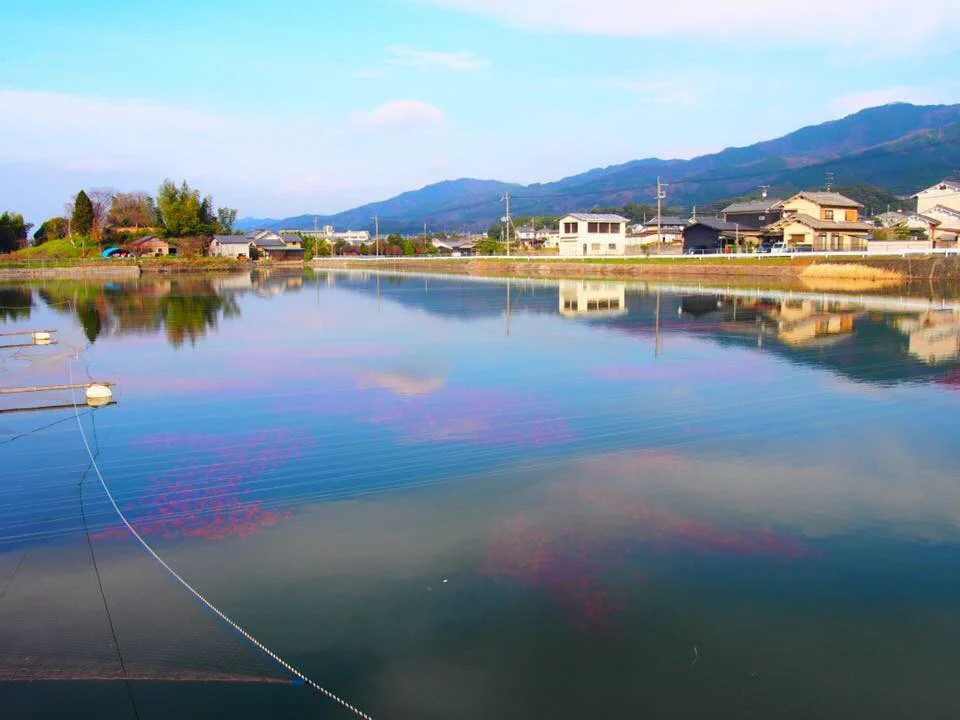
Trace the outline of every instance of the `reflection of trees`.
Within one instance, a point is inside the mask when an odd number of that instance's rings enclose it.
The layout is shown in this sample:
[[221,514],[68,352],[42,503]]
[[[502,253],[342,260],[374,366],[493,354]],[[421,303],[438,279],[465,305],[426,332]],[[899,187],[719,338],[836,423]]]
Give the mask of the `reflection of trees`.
[[67,281],[45,284],[39,291],[40,295],[49,306],[59,312],[75,314],[90,343],[107,330],[114,334],[148,333],[153,334],[164,330],[168,340],[174,347],[180,347],[186,340],[193,344],[211,328],[216,328],[220,316],[227,318],[238,316],[240,312],[235,297],[216,295],[210,280],[203,278],[188,279],[129,285],[106,284],[97,285],[74,281]]
[[166,296],[161,302],[161,310],[168,340],[174,347],[179,347],[188,339],[193,346],[197,339],[205,334],[208,327],[216,328],[220,313],[226,318],[239,316],[239,308],[233,297],[224,297],[214,294],[211,289],[210,294],[187,294]]
[[26,319],[30,317],[31,309],[33,303],[31,290],[17,287],[0,287],[0,320],[11,320]]

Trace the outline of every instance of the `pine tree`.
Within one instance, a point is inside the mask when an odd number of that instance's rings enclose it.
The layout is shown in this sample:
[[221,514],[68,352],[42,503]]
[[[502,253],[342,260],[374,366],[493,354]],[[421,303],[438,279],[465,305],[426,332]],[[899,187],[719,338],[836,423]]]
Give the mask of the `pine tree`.
[[82,189],[77,195],[75,200],[71,222],[71,230],[73,234],[80,235],[89,235],[92,231],[94,219],[94,214],[92,202],[85,192]]

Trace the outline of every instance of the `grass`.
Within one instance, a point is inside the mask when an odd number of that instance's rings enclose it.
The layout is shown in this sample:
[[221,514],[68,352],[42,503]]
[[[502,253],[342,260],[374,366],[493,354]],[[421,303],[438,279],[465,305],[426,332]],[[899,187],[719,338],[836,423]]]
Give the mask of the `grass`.
[[40,245],[25,248],[12,253],[4,258],[4,262],[23,260],[50,260],[99,258],[101,248],[95,244],[87,244],[85,248],[74,246],[69,239],[65,239],[51,240]]

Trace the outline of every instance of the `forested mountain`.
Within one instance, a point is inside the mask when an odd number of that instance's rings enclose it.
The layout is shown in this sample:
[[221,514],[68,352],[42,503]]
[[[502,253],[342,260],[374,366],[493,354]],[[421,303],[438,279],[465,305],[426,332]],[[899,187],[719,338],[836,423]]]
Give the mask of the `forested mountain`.
[[836,121],[806,127],[779,138],[685,160],[643,159],[590,171],[548,183],[526,185],[466,178],[441,182],[385,200],[327,216],[304,215],[280,220],[245,218],[236,224],[242,228],[260,227],[306,229],[313,226],[314,220],[343,229],[371,228],[373,215],[381,217],[381,231],[417,230],[426,222],[432,228],[484,228],[501,216],[503,209],[498,197],[508,190],[513,197],[512,210],[517,214],[556,214],[595,207],[618,207],[631,203],[649,203],[654,198],[657,175],[669,184],[668,204],[673,207],[709,206],[718,200],[754,194],[760,185],[771,185],[771,194],[786,195],[797,190],[820,188],[830,172],[837,186],[871,186],[895,195],[907,195],[956,172],[960,166],[960,105],[917,106],[901,103],[867,109]]

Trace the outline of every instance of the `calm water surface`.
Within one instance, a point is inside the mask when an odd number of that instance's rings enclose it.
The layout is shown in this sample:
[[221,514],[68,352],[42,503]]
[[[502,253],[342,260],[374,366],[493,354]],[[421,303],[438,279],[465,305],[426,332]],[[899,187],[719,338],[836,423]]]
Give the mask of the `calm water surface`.
[[[0,330],[56,328],[56,345],[0,349],[0,387],[105,380],[116,382],[115,404],[79,414],[102,475],[131,523],[170,565],[229,616],[310,677],[377,718],[945,718],[960,715],[957,648],[960,631],[960,441],[960,306],[938,301],[717,292],[573,281],[547,283],[321,273],[147,280],[134,284],[64,282],[0,286]],[[109,504],[85,448],[72,408],[0,414],[0,703],[2,717],[351,717],[349,712],[304,687],[198,602],[138,545]],[[69,392],[0,396],[1,409],[72,403]]]

